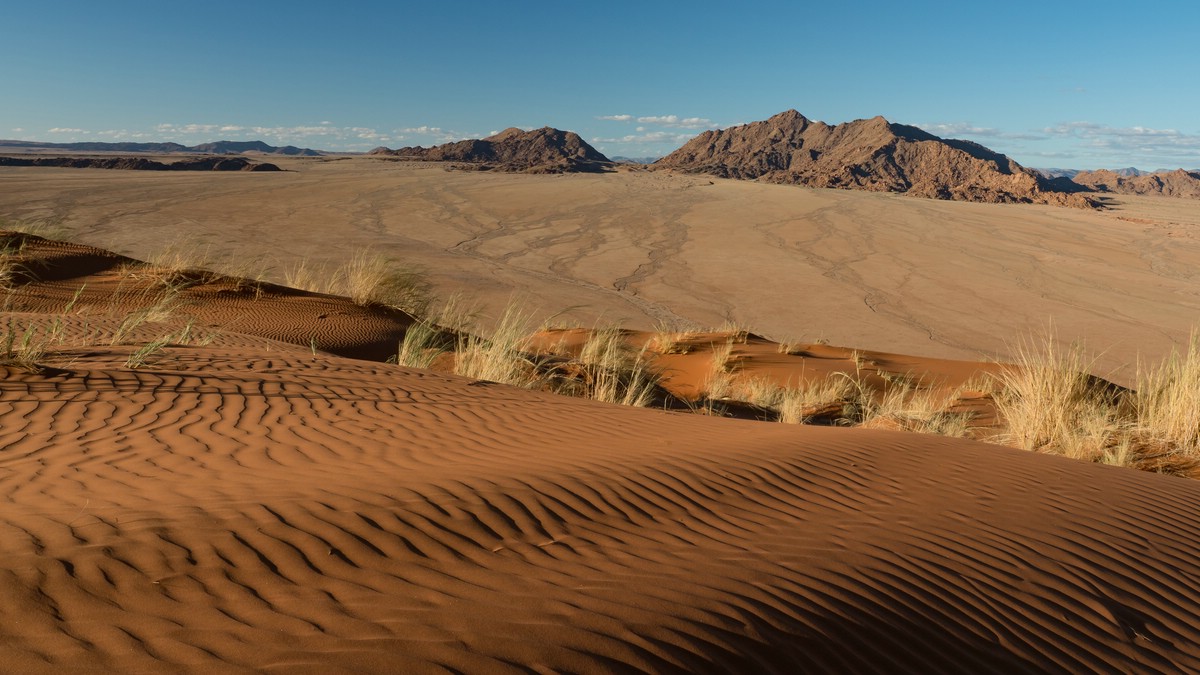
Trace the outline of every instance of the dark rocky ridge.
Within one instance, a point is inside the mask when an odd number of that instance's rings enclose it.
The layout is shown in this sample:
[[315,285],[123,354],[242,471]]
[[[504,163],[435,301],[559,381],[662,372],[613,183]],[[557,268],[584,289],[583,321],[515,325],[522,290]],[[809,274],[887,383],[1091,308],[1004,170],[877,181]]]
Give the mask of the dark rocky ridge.
[[609,170],[614,163],[573,132],[545,127],[531,131],[510,128],[487,138],[466,140],[430,147],[404,147],[394,150],[383,147],[370,151],[370,155],[412,160],[460,163],[462,168],[534,173],[596,172]]
[[206,157],[186,159],[171,163],[164,163],[140,157],[0,157],[0,166],[42,166],[72,168],[87,168],[162,171],[280,171],[280,167],[270,163],[255,163],[241,157]]
[[295,156],[319,156],[324,154],[315,150],[288,145],[280,147],[272,146],[261,141],[218,141],[192,146],[186,146],[172,142],[150,143],[126,142],[91,142],[57,143],[34,141],[0,140],[0,148],[16,148],[32,150],[41,149],[75,152],[109,152],[132,153],[171,154],[183,153],[238,154],[249,152]]
[[705,131],[674,152],[655,162],[653,166],[724,177],[817,187],[894,192],[929,198],[992,203],[1044,203],[1092,208],[1099,204],[1081,193],[1083,189],[1068,182],[1049,180],[999,153],[970,141],[943,139],[915,127],[891,123],[881,117],[835,125],[811,121],[793,109],[762,121],[723,130]]

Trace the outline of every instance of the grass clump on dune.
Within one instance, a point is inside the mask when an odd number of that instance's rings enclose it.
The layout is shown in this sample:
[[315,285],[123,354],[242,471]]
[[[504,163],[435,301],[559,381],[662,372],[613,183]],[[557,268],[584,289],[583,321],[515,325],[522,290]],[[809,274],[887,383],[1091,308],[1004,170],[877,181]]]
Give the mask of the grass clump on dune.
[[996,408],[1007,429],[1000,439],[1004,444],[1023,449],[1058,454],[1091,461],[1101,458],[1105,450],[1118,443],[1124,424],[1119,409],[1118,394],[1112,385],[1088,374],[1093,362],[1086,357],[1082,345],[1076,344],[1064,350],[1057,345],[1053,335],[1048,333],[1039,346],[1032,340],[1024,340],[1016,346],[1012,365],[999,374],[999,390],[995,397]]
[[615,404],[644,407],[655,401],[660,377],[651,365],[647,357],[646,348],[636,348],[629,344],[623,331],[617,328],[606,328],[593,331],[581,349],[578,361],[584,397]]
[[3,327],[4,334],[0,338],[0,365],[9,366],[32,373],[44,371],[43,361],[50,352],[50,346],[54,343],[62,341],[62,320],[57,320],[48,328],[43,328],[31,322],[21,327],[9,316]]
[[948,392],[934,387],[921,387],[906,378],[897,378],[888,384],[880,394],[875,395],[868,390],[861,392],[855,407],[858,416],[857,425],[866,428],[882,428],[953,437],[965,437],[969,430],[970,414],[950,411],[959,394],[956,390]]
[[799,384],[784,386],[765,378],[754,378],[738,383],[731,391],[732,397],[774,412],[779,422],[791,424],[807,424],[817,417],[828,417],[840,415],[846,404],[854,395],[857,387],[852,379],[845,377],[817,377],[800,380]]
[[408,327],[398,347],[397,353],[390,361],[403,366],[415,368],[429,368],[437,361],[440,356],[449,350],[444,346],[446,333],[426,318],[415,322]]
[[734,338],[730,337],[726,342],[719,345],[711,345],[712,358],[708,375],[703,388],[705,397],[711,399],[719,399],[728,398],[733,392],[733,372],[737,365],[732,355],[734,347]]
[[533,323],[531,314],[522,310],[516,303],[507,305],[489,339],[470,333],[460,333],[456,345],[455,374],[475,379],[502,383],[525,388],[536,388],[543,382],[535,361],[527,354],[524,348]]
[[432,286],[425,275],[418,269],[400,264],[392,259],[365,250],[357,253],[341,267],[332,268],[328,265],[301,260],[284,271],[284,283],[289,287],[312,292],[346,296],[358,305],[394,307],[417,317],[428,316],[433,299]]
[[1137,390],[1132,399],[1137,421],[1135,431],[1141,443],[1154,445],[1166,452],[1177,453],[1200,459],[1200,334],[1194,333],[1190,337],[1187,347],[1181,354],[1177,349],[1157,367],[1143,370],[1139,374]]

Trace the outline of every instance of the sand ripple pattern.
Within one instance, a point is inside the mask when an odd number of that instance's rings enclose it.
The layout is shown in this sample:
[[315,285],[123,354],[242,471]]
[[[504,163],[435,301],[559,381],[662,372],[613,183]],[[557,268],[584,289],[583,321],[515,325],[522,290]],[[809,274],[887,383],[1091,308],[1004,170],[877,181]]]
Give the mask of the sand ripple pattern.
[[625,409],[389,366],[293,351],[269,354],[219,345],[205,349],[173,347],[156,367],[131,372],[96,358],[66,372],[38,375],[0,370],[0,657],[12,672],[107,671],[134,672],[782,672],[1175,672],[1200,669],[1200,489],[1192,482],[956,441],[882,432],[792,427]]

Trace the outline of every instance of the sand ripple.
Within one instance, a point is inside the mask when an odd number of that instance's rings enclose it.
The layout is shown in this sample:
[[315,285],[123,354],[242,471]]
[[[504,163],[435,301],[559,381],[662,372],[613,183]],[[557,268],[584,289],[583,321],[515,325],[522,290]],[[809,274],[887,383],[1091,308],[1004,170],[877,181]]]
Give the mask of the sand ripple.
[[207,348],[172,347],[155,367],[131,371],[100,347],[65,372],[36,375],[8,370],[0,380],[0,612],[0,653],[12,671],[312,672],[913,671],[925,672],[1102,671],[1174,672],[1200,669],[1200,488],[1191,482],[952,440],[876,431],[804,428],[624,409],[304,351],[215,344]]

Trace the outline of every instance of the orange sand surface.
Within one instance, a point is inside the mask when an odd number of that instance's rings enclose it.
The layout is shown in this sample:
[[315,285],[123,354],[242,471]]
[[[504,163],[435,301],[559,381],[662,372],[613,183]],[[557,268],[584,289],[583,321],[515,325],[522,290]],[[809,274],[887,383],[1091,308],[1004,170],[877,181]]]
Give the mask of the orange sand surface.
[[[201,331],[216,331],[204,345],[169,344],[138,368],[128,366],[133,344],[178,323],[145,322],[128,342],[109,343],[123,322],[100,311],[107,303],[121,309],[116,257],[71,245],[32,244],[22,259],[33,270],[8,297],[34,311],[6,312],[9,325],[59,330],[63,339],[42,370],[0,366],[0,658],[9,672],[931,672],[1180,672],[1200,667],[1200,483],[952,439],[886,431],[805,427],[619,407],[336,355],[289,333],[321,326],[322,340],[350,352],[386,342],[410,320],[400,313],[353,308],[346,300],[267,287],[252,295],[226,280],[197,285],[182,294]],[[848,360],[836,347],[812,346],[807,362]],[[875,367],[907,369],[906,357],[871,353]],[[922,361],[934,375],[961,375],[961,363]],[[742,357],[764,361],[769,350],[748,337]],[[81,283],[88,284],[68,313],[62,307]],[[359,320],[321,323],[357,311]]]

